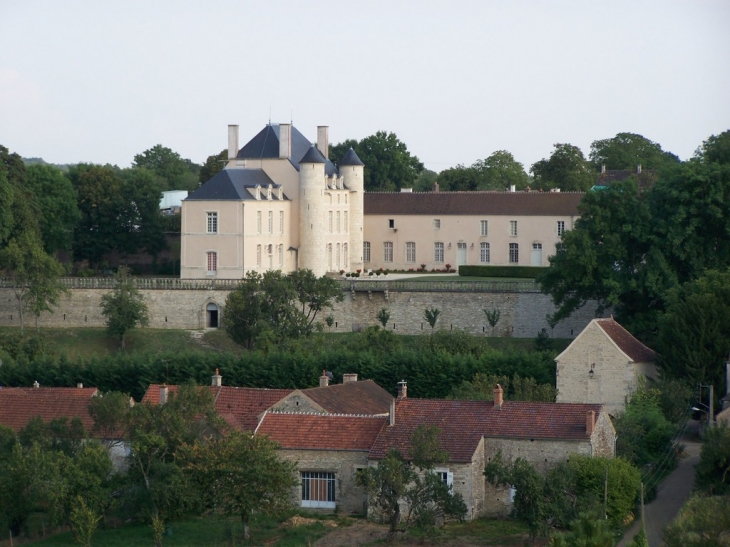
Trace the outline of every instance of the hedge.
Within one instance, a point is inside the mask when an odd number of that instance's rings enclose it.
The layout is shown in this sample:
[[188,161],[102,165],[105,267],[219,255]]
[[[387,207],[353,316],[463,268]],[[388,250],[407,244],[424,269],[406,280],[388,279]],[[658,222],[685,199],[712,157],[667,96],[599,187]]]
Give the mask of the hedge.
[[517,266],[499,266],[477,265],[461,265],[458,270],[459,276],[472,277],[492,277],[521,278],[534,279],[546,271],[549,267]]

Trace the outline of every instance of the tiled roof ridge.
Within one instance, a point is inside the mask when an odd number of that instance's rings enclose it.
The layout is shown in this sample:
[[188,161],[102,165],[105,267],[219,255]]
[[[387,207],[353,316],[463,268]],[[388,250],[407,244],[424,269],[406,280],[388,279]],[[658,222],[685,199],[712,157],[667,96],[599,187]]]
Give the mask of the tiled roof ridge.
[[347,417],[370,418],[384,418],[386,414],[353,414],[339,413],[317,412],[298,412],[294,411],[272,410],[268,410],[266,414],[299,415],[323,416],[330,417]]

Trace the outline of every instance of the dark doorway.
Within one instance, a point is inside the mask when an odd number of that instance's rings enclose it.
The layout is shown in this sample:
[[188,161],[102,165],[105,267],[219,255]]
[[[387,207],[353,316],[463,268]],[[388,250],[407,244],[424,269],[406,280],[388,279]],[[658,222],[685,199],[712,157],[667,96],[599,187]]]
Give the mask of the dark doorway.
[[207,328],[219,328],[219,310],[216,304],[211,303],[206,306],[207,324]]

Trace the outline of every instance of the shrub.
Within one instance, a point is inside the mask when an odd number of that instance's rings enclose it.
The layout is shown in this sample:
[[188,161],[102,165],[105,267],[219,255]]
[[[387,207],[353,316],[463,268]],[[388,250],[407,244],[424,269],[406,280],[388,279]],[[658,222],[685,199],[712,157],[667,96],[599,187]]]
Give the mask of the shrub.
[[463,265],[458,267],[458,272],[460,276],[473,277],[504,277],[517,278],[534,279],[549,268],[545,267],[521,266],[498,266],[476,265]]

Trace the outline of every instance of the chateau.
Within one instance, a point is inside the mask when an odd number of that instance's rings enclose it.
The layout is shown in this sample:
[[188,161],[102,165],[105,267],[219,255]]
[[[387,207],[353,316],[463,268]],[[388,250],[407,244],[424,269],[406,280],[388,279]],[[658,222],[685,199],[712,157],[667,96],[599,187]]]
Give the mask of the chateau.
[[438,192],[437,184],[432,192],[364,192],[364,165],[352,148],[336,166],[328,157],[328,126],[318,126],[316,144],[311,143],[292,124],[269,124],[239,150],[239,126],[231,125],[228,130],[228,161],[225,168],[182,201],[181,272],[182,279],[241,279],[247,271],[311,269],[318,277],[328,272],[387,269],[443,269],[448,265],[484,264],[546,266],[562,234],[573,227],[583,193],[537,192]]

